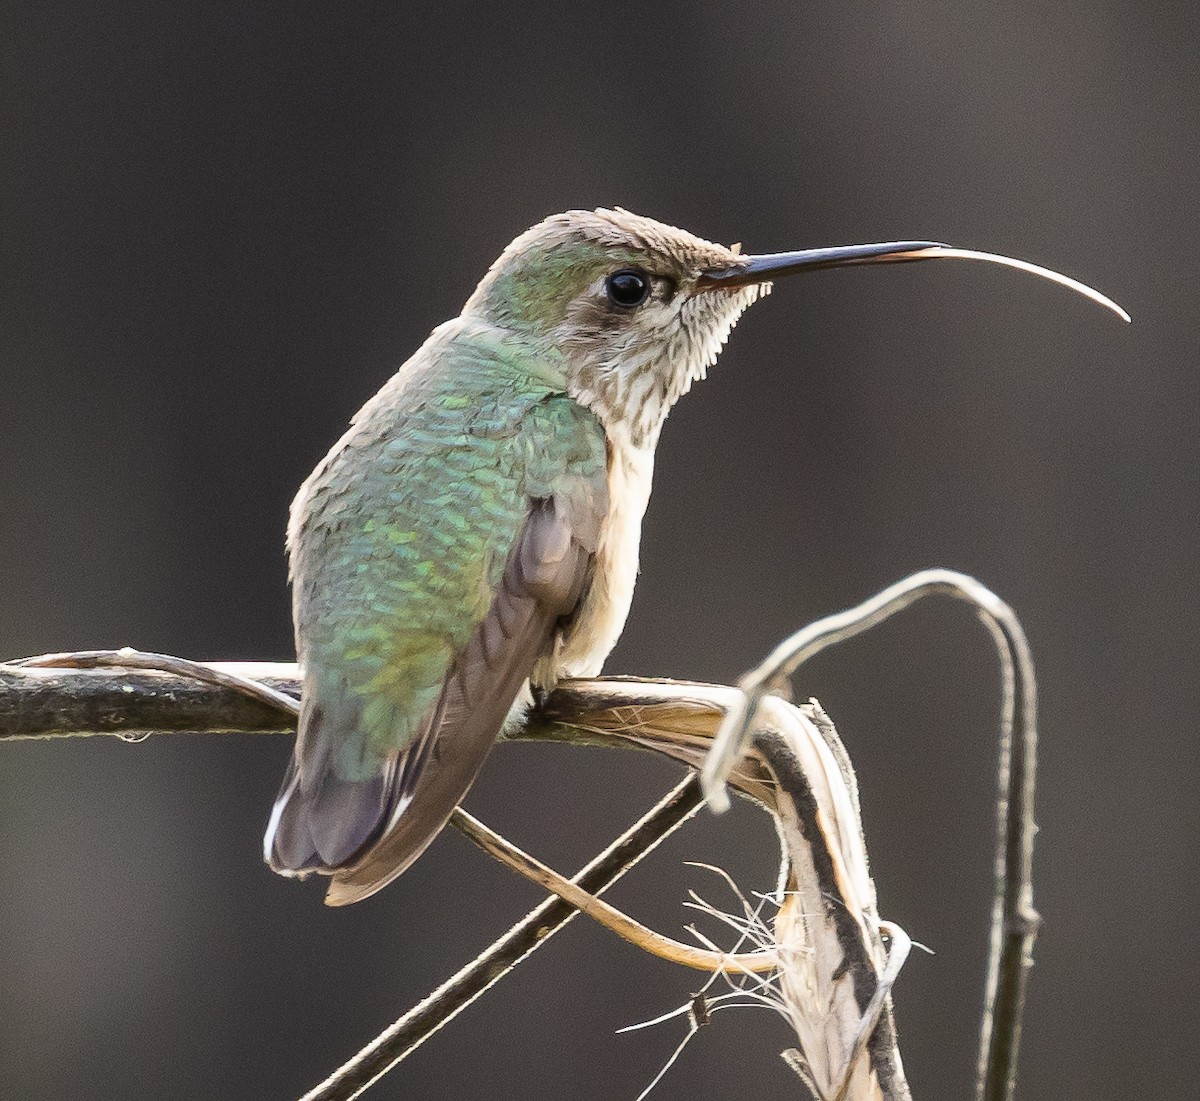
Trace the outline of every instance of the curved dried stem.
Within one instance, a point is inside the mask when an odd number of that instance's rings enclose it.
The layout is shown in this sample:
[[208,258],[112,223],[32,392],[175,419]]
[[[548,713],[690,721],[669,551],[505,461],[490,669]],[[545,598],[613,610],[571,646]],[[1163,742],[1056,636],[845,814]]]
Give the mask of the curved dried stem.
[[944,594],[971,603],[994,639],[1001,664],[1002,696],[998,781],[994,903],[977,1076],[977,1101],[1009,1101],[1014,1094],[1020,1033],[1029,969],[1041,918],[1033,907],[1032,854],[1036,828],[1033,813],[1036,774],[1037,694],[1032,655],[1019,620],[1009,606],[977,580],[955,571],[934,568],[905,578],[860,605],[812,623],[777,646],[763,662],[739,681],[744,695],[727,713],[700,774],[708,803],[719,812],[729,805],[723,785],[748,739],[762,702],[808,659],[828,647],[862,634],[923,597]]
[[775,971],[778,966],[778,958],[773,952],[735,953],[730,954],[699,949],[653,931],[530,856],[459,807],[451,820],[452,824],[488,855],[566,901],[630,943],[653,955],[673,963],[707,972],[718,972],[730,970],[760,973]]

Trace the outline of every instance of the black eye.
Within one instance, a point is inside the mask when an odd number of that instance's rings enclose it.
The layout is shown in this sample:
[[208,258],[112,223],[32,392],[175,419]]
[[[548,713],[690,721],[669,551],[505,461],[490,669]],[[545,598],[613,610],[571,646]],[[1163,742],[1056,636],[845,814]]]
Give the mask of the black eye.
[[611,274],[606,281],[606,291],[611,302],[622,308],[633,308],[644,302],[650,292],[650,281],[644,272],[633,269],[624,269]]

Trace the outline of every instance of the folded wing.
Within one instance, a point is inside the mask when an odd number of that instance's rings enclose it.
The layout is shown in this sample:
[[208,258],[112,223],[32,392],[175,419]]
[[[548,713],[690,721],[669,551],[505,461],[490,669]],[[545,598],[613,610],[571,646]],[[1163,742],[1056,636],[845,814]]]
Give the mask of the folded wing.
[[[559,634],[588,591],[607,506],[603,442],[576,449],[575,460],[563,468],[537,437],[524,442],[532,465],[521,479],[530,496],[486,610],[456,648],[445,650],[443,642],[423,642],[422,660],[440,670],[440,686],[420,711],[387,712],[388,698],[351,690],[337,662],[309,661],[296,750],[268,828],[264,853],[274,869],[292,875],[316,872],[333,876],[326,902],[340,906],[369,896],[405,870],[431,842],[470,787],[536,663],[554,650]],[[379,726],[381,709],[397,732],[390,750],[376,753],[362,731]],[[540,412],[534,428],[577,419],[582,411],[575,407]]]

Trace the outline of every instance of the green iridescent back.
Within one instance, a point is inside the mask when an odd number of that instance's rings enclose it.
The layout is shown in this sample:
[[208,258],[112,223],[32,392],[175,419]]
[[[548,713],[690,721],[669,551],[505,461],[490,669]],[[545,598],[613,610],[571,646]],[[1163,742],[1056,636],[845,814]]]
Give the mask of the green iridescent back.
[[321,736],[337,743],[305,747],[305,756],[316,752],[342,780],[364,780],[416,736],[440,692],[451,663],[486,615],[532,499],[605,493],[606,438],[595,416],[565,395],[562,381],[543,362],[531,370],[528,349],[506,345],[494,329],[458,322],[444,327],[370,402],[300,492],[308,515],[292,536],[292,566],[297,643],[309,693],[325,712]]

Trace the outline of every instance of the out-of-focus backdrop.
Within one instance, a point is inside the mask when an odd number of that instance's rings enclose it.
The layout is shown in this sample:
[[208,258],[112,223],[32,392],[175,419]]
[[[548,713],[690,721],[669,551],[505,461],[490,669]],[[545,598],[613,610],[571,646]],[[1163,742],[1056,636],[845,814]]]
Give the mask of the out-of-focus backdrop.
[[[1132,311],[1132,327],[1055,287],[1002,270],[956,263],[826,273],[781,285],[743,320],[713,375],[680,404],[664,431],[633,614],[609,670],[730,681],[793,628],[929,564],[969,570],[1019,609],[1041,665],[1043,733],[1036,899],[1047,920],[1031,984],[1020,1093],[1025,1098],[1194,1097],[1197,797],[1196,675],[1198,150],[1200,17],[1193,3],[830,5],[108,5],[70,1],[7,7],[0,19],[0,576],[0,655],[128,644],[202,658],[292,658],[282,534],[291,494],[357,408],[466,296],[504,244],[529,224],[564,207],[617,204],[756,251],[917,236],[1021,255],[1093,281]],[[449,834],[383,894],[347,911],[323,908],[320,887],[270,875],[258,847],[291,739],[170,737],[131,746],[104,739],[0,747],[0,1094],[21,1100],[296,1097],[537,901],[536,892]],[[858,765],[881,910],[937,953],[913,955],[896,989],[903,1052],[917,1098],[970,1097],[989,900],[997,675],[990,642],[966,610],[947,603],[922,608],[807,668],[799,684],[834,715]],[[580,920],[374,1090],[382,1098],[635,1098],[683,1034],[680,1022],[620,1037],[613,1030],[681,1004],[698,983]],[[640,755],[518,746],[497,751],[467,802],[473,811],[558,868],[572,870],[670,786],[675,770]],[[720,897],[716,883],[684,860],[719,862],[749,891],[771,887],[775,842],[763,817],[747,806],[720,820],[703,814],[613,894],[654,926],[679,934],[688,885]],[[749,1011],[719,1015],[660,1086],[660,1098],[798,1095],[778,1051],[794,1042],[780,1020]]]

